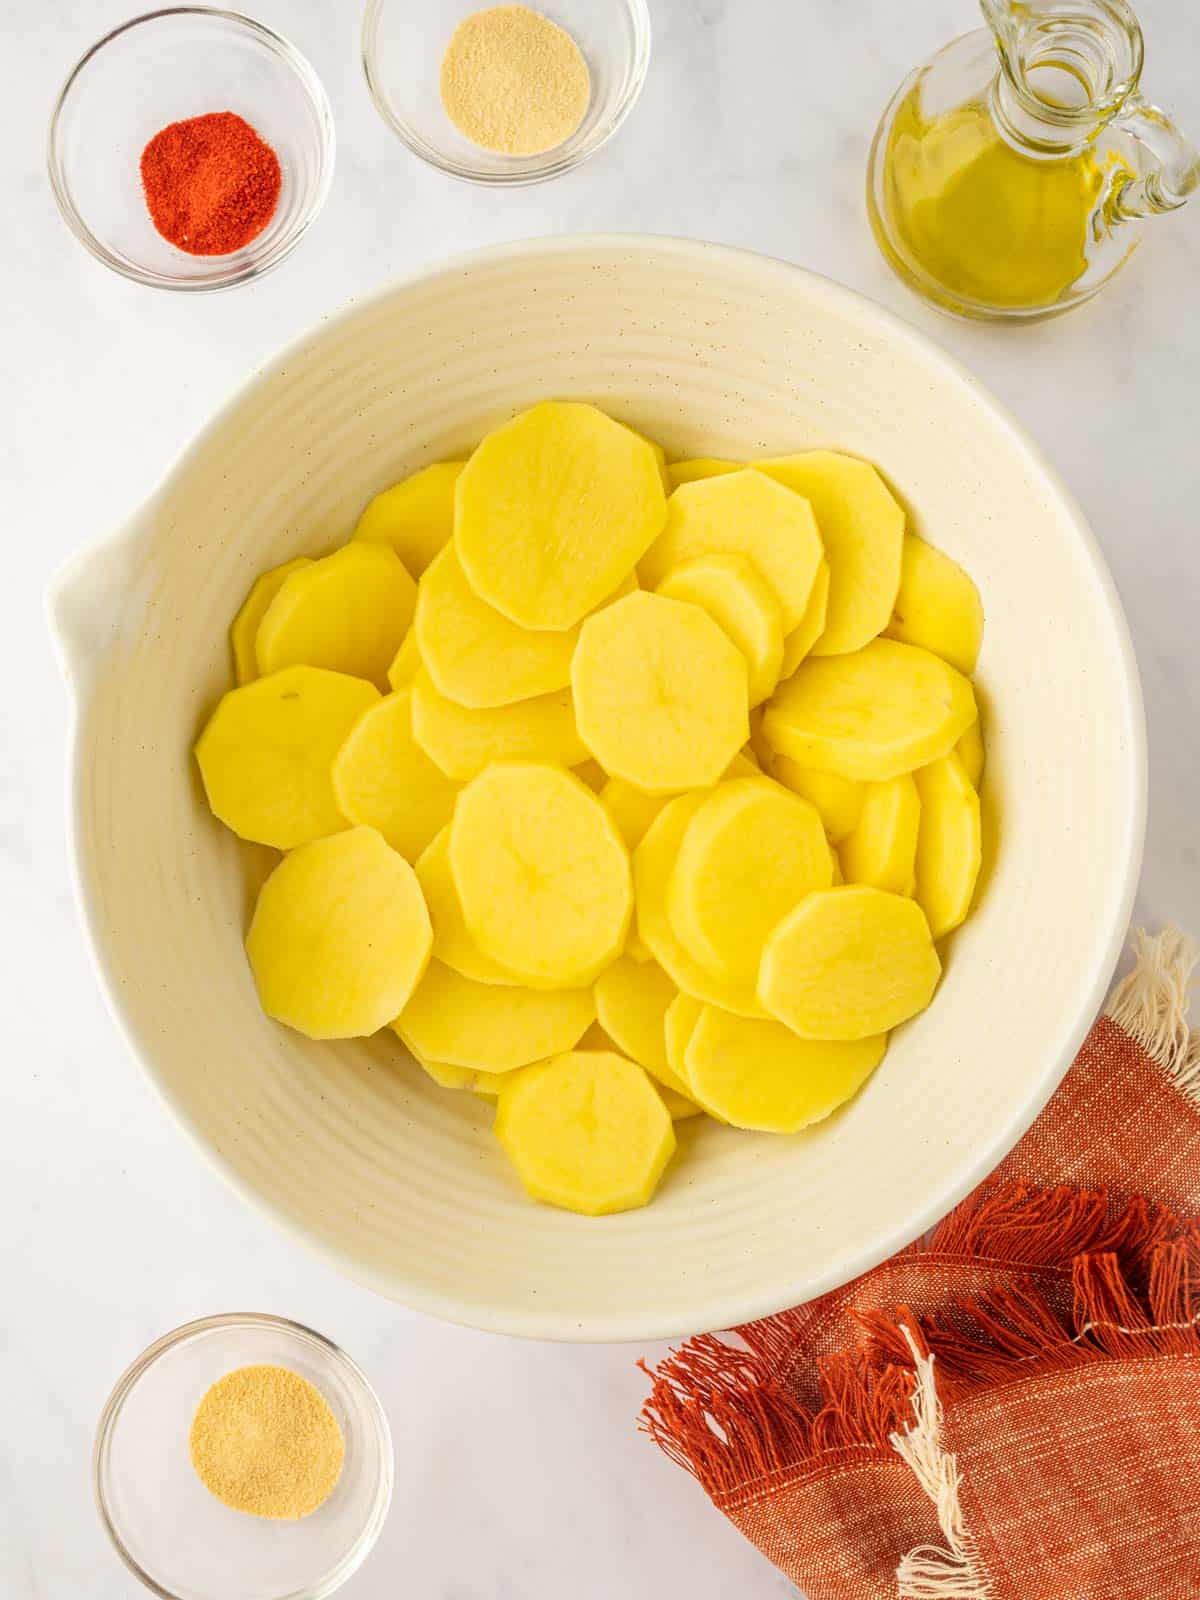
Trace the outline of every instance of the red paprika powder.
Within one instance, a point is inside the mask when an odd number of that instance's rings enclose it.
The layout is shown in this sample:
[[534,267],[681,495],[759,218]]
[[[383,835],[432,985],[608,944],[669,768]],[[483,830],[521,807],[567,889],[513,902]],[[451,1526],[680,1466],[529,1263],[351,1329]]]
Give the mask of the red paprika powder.
[[277,207],[283,177],[276,153],[241,116],[226,111],[189,118],[166,126],[147,143],[140,160],[141,175],[148,211],[158,232],[178,248],[194,255],[222,255],[241,249],[264,229]]

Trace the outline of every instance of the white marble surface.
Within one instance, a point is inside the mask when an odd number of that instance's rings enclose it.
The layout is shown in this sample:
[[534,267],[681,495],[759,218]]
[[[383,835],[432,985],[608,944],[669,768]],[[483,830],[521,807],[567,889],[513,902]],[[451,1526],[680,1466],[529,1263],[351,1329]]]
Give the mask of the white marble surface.
[[[867,144],[877,114],[906,68],[975,21],[971,0],[910,0],[848,0],[785,6],[774,0],[652,0],[656,51],[644,95],[619,138],[588,166],[551,185],[496,195],[451,182],[412,160],[374,115],[357,65],[357,7],[346,0],[254,0],[256,12],[291,36],[325,78],[341,143],[333,196],[309,240],[275,276],[229,295],[187,299],[123,283],[87,258],[61,226],[42,170],[43,125],[60,78],[79,51],[125,13],[121,0],[58,0],[0,14],[7,137],[0,149],[5,218],[0,449],[5,569],[0,589],[4,808],[0,821],[1,1022],[0,1135],[0,1595],[111,1600],[141,1592],[109,1551],[90,1502],[89,1455],[94,1420],[113,1377],[152,1337],[186,1318],[228,1308],[287,1313],[327,1331],[363,1363],[384,1396],[396,1435],[398,1476],[393,1514],[374,1556],[343,1592],[357,1600],[599,1600],[686,1592],[690,1600],[760,1599],[793,1591],[633,1429],[644,1385],[629,1348],[536,1347],[436,1325],[339,1280],[243,1207],[184,1142],[121,1047],[93,981],[71,900],[63,835],[62,776],[67,712],[44,626],[41,592],[68,553],[121,518],[246,371],[341,302],[415,266],[478,244],[551,232],[615,229],[690,234],[756,248],[817,268],[894,307],[963,358],[1039,437],[1093,519],[1128,610],[1144,675],[1151,748],[1151,820],[1139,914],[1200,927],[1200,677],[1197,672],[1200,469],[1200,209],[1155,224],[1132,268],[1090,308],[1030,331],[952,325],[910,299],[875,255],[860,197]],[[1200,26],[1176,0],[1144,0],[1151,90],[1200,131]]]

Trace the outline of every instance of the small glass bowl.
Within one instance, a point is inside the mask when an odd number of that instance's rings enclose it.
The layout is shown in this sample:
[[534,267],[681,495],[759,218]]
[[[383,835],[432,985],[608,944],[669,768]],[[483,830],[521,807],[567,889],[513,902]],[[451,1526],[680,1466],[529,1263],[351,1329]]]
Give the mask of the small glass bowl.
[[[384,1524],[392,1494],[393,1462],[390,1430],[380,1403],[357,1365],[329,1340],[301,1325],[266,1314],[236,1313],[193,1321],[156,1340],[123,1374],[106,1403],[98,1428],[93,1455],[94,1488],[100,1516],[121,1558],[146,1587],[165,1600],[318,1600],[336,1591],[366,1558]],[[272,1521],[229,1509],[203,1486],[190,1461],[189,1436],[195,1409],[211,1384],[234,1368],[261,1363],[286,1366],[314,1383],[332,1409],[346,1442],[342,1474],[330,1497],[311,1515],[295,1521]]]
[[457,24],[473,13],[488,7],[490,0],[367,0],[362,33],[363,66],[374,103],[382,118],[414,153],[442,171],[478,184],[527,185],[571,171],[608,141],[635,103],[644,81],[650,57],[651,27],[646,0],[552,0],[537,8],[571,35],[585,57],[591,77],[591,100],[581,125],[566,141],[539,155],[512,157],[483,150],[460,133],[447,114],[440,98],[440,64]]
[[[306,59],[285,39],[254,20],[234,12],[200,6],[181,6],[149,13],[123,24],[89,49],[72,70],[56,102],[49,129],[48,166],[54,194],[67,225],[98,260],[136,282],[173,290],[215,290],[250,281],[279,264],[295,247],[322,208],[335,164],[332,114],[322,85]],[[242,116],[276,150],[282,169],[282,189],[275,212],[262,232],[240,250],[221,256],[192,256],[169,243],[153,226],[143,196],[139,162],[146,142],[166,124],[226,109]]]

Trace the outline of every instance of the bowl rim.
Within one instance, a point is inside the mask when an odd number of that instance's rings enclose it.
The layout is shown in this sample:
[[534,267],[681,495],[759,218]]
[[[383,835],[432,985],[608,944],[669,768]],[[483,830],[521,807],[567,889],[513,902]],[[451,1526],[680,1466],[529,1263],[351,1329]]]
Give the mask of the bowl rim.
[[[397,1303],[456,1325],[523,1338],[585,1343],[622,1343],[673,1339],[744,1324],[819,1297],[867,1272],[929,1230],[995,1169],[1034,1121],[1064,1077],[1101,1009],[1126,941],[1141,867],[1146,825],[1148,772],[1144,704],[1130,630],[1110,570],[1076,499],[1033,438],[968,368],[915,326],[861,293],[798,264],[740,247],[645,233],[599,233],[536,237],[464,252],[391,280],[368,295],[352,299],[259,364],[176,456],[124,527],[87,545],[53,579],[46,598],[50,626],[73,698],[66,780],[69,861],[73,890],[104,999],[128,1050],[176,1123],[241,1198],[340,1274]],[[88,691],[76,680],[63,612],[72,574],[146,521],[163,492],[191,455],[203,448],[270,373],[289,364],[315,339],[404,291],[531,254],[583,255],[597,249],[665,252],[683,260],[716,258],[732,269],[754,272],[787,285],[802,277],[811,293],[853,313],[965,387],[1038,469],[1072,526],[1106,607],[1120,657],[1130,757],[1119,781],[1127,787],[1128,832],[1119,873],[1115,870],[1111,918],[1078,1012],[1054,1055],[1049,1053],[1038,1089],[956,1178],[944,1183],[918,1212],[895,1224],[871,1245],[814,1278],[711,1299],[700,1326],[652,1311],[618,1310],[583,1322],[569,1313],[495,1308],[406,1283],[402,1290],[342,1248],[315,1238],[237,1172],[172,1098],[122,1014],[118,988],[104,952],[98,907],[92,901],[81,849],[84,778],[80,757]]]
[[[283,35],[249,15],[236,10],[200,4],[184,4],[160,8],[134,16],[103,34],[76,59],[56,95],[47,129],[45,156],[48,179],[60,214],[73,235],[95,259],[132,282],[173,292],[194,293],[216,292],[258,279],[282,263],[303,239],[323,209],[331,188],[336,158],[336,135],[332,109],[322,81],[304,54]],[[321,167],[314,194],[290,231],[264,255],[237,268],[198,280],[176,279],[140,267],[115,254],[88,225],[75,204],[65,178],[59,143],[62,117],[74,87],[84,70],[111,42],[142,25],[177,16],[197,16],[231,23],[259,39],[290,68],[305,90],[317,117],[320,133]]]
[[341,1370],[364,1397],[380,1453],[381,1466],[370,1517],[354,1543],[328,1572],[318,1576],[313,1582],[279,1596],[277,1600],[326,1600],[355,1573],[371,1552],[388,1517],[394,1488],[394,1451],[388,1416],[375,1390],[359,1365],[336,1342],[307,1325],[272,1313],[258,1312],[215,1313],[183,1323],[155,1339],[125,1368],[112,1387],[97,1422],[91,1458],[93,1498],[101,1522],[117,1554],[132,1573],[161,1600],[182,1600],[176,1592],[165,1587],[142,1567],[117,1529],[106,1488],[106,1466],[114,1428],[128,1399],[146,1372],[171,1350],[197,1337],[234,1328],[266,1328],[299,1342],[315,1345],[329,1364]]
[[366,0],[360,31],[360,61],[372,104],[383,122],[415,156],[440,171],[459,180],[486,187],[524,187],[570,172],[604,147],[621,128],[640,96],[648,71],[652,48],[653,30],[647,0],[623,0],[631,15],[635,31],[634,52],[629,83],[605,125],[591,139],[568,155],[557,155],[558,145],[539,156],[513,158],[514,170],[490,171],[443,154],[399,115],[383,87],[379,71],[378,28],[385,6],[397,4],[397,0]]

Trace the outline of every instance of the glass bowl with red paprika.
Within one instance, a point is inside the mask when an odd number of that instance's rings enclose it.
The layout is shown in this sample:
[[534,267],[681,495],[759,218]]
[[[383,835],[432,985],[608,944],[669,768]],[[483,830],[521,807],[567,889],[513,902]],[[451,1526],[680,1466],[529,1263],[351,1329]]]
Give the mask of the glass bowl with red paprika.
[[323,87],[308,61],[283,37],[245,15],[209,7],[180,6],[133,18],[94,44],[72,69],[54,107],[49,131],[48,166],[55,197],[70,229],[98,260],[130,279],[156,287],[190,291],[219,289],[250,281],[279,264],[299,243],[323,205],[332,177],[335,150],[332,115]]

